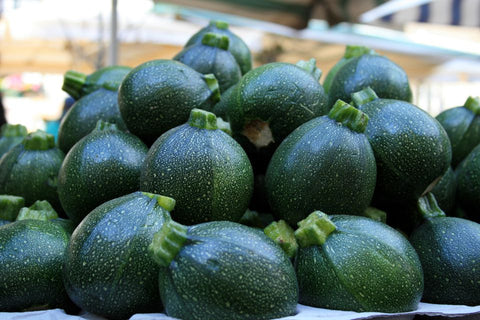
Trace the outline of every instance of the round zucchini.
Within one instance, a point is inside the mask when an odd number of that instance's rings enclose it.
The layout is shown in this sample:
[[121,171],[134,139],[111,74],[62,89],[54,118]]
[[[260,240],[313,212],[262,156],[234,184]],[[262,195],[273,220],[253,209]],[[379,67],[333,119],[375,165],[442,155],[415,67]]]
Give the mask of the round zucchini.
[[32,205],[36,200],[47,200],[59,212],[63,212],[59,199],[57,191],[57,179],[58,173],[64,158],[64,154],[60,149],[55,146],[54,137],[46,132],[39,131],[28,134],[21,143],[10,150],[0,160],[0,194],[6,194],[24,197],[26,206]]
[[370,86],[380,98],[400,100],[411,102],[412,95],[407,75],[404,70],[386,57],[366,51],[362,55],[352,58],[341,67],[336,73],[330,87],[328,105],[331,106],[339,99],[349,102],[352,94]]
[[480,98],[469,97],[463,106],[449,109],[442,112],[435,118],[439,121],[446,131],[450,140],[452,148],[452,166],[455,168],[471,151],[475,147],[480,143]]
[[172,214],[174,219],[185,224],[193,224],[207,221],[220,220],[239,221],[247,208],[253,189],[253,172],[247,156],[238,143],[226,133],[218,129],[215,115],[209,112],[193,108],[188,122],[165,133],[151,147],[145,160],[140,180],[141,190],[173,197],[177,202],[175,210]]
[[294,232],[300,247],[294,260],[300,293],[299,302],[306,305],[323,308],[361,312],[404,312],[416,310],[421,298],[424,285],[422,268],[418,257],[414,249],[403,235],[385,224],[372,219],[358,216],[340,215],[328,216],[316,210],[306,219],[299,223],[299,228]]
[[370,118],[365,133],[373,149],[376,160],[378,173],[374,198],[374,202],[382,208],[385,204],[396,204],[415,203],[421,195],[431,190],[448,169],[451,161],[451,148],[448,136],[440,123],[423,110],[405,101],[389,99],[380,99],[370,87],[352,95],[354,104]]
[[250,51],[248,47],[243,40],[229,30],[229,24],[223,21],[215,21],[211,20],[209,25],[205,27],[191,37],[188,41],[185,46],[186,47],[201,43],[205,34],[208,33],[214,33],[226,36],[228,37],[230,45],[229,45],[228,49],[234,57],[240,68],[243,75],[252,69],[252,59]]
[[324,211],[330,214],[362,214],[369,205],[374,192],[376,177],[376,168],[374,155],[367,138],[363,133],[368,122],[368,118],[365,114],[342,101],[338,101],[327,116],[318,117],[300,126],[285,139],[274,154],[268,168],[265,178],[268,199],[274,214],[277,218],[282,219],[294,227],[298,221],[307,217],[309,213],[317,209]]
[[141,192],[136,192],[111,200],[94,209],[75,230],[67,249],[66,253],[63,277],[67,291],[73,302],[86,311],[111,319],[126,319],[136,313],[159,312],[162,306],[158,290],[158,280],[159,268],[147,253],[148,245],[152,242],[154,233],[160,230],[165,221],[170,219],[169,213],[173,208],[176,202],[172,198]]
[[177,61],[169,60],[154,60],[142,64],[133,69],[125,78],[120,87],[118,101],[121,115],[129,130],[148,144],[152,143],[163,133],[170,129],[186,122],[192,109],[196,108],[211,110],[220,97],[217,81],[213,75],[204,75]]
[[121,66],[107,66],[96,71],[88,75],[77,71],[71,70],[67,71],[64,76],[64,80],[62,90],[66,92],[76,100],[77,100],[84,96],[97,90],[103,86],[107,85],[113,90],[117,90],[124,77],[131,71],[131,67]]
[[457,182],[456,198],[459,205],[466,213],[469,218],[480,221],[480,178],[480,144],[470,152],[470,153],[459,165],[455,171]]
[[25,201],[23,197],[14,196],[8,195],[0,195],[0,219],[7,221],[14,221],[18,215],[19,211],[25,205]]
[[117,124],[119,129],[126,131],[126,126],[121,117],[118,105],[118,95],[117,91],[113,91],[105,88],[101,88],[77,100],[65,115],[60,124],[58,135],[58,146],[64,153],[68,152],[74,144],[93,130],[98,120],[102,120],[108,122]]
[[0,228],[0,284],[0,312],[7,311],[13,311],[17,312],[35,309],[62,308],[69,300],[62,281],[62,269],[64,261],[65,252],[70,236],[64,228],[40,214],[26,217],[22,220],[9,223]]
[[9,124],[8,123],[3,125],[0,129],[0,157],[11,149],[15,146],[21,143],[27,134],[27,130],[24,126],[19,124],[15,125]]
[[452,168],[453,167],[449,167],[446,173],[442,177],[431,191],[434,195],[437,201],[439,206],[444,212],[448,214],[453,214],[456,202],[456,192],[457,186],[455,174]]
[[99,120],[95,129],[73,146],[67,155],[58,174],[58,194],[63,207],[68,217],[77,224],[92,210],[99,205],[114,198],[139,190],[139,180],[141,168],[148,149],[139,138],[131,134],[118,130],[117,125]]
[[213,33],[206,33],[202,38],[201,43],[192,45],[185,48],[173,58],[173,59],[183,63],[189,66],[195,70],[203,74],[214,74],[219,84],[220,92],[222,93],[239,81],[242,75],[238,64],[232,54],[228,51],[229,43],[229,39],[227,36]]
[[237,223],[225,221],[215,221],[187,227],[171,221],[163,226],[155,236],[149,249],[157,263],[162,266],[159,275],[159,285],[160,293],[167,315],[183,319],[230,319],[254,320],[279,318],[295,314],[298,297],[298,288],[294,270],[289,259],[279,246],[278,246],[260,230],[244,226]]
[[447,217],[438,206],[433,195],[430,193],[419,200],[419,209],[425,219],[424,223],[412,233],[410,240],[418,254],[424,271],[425,279],[425,288],[422,301],[443,304],[480,305],[480,224],[465,219],[454,217]]

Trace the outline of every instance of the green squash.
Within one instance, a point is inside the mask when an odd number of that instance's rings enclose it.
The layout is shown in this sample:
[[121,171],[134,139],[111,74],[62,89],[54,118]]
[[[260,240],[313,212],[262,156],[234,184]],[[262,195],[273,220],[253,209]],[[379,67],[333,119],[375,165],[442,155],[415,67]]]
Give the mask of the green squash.
[[1,157],[12,148],[17,145],[21,143],[27,134],[27,130],[24,126],[19,124],[15,125],[9,124],[8,123],[3,125],[0,129],[0,157]]
[[201,43],[205,34],[208,33],[214,33],[226,36],[228,37],[230,45],[229,45],[228,49],[233,56],[240,67],[242,74],[246,73],[252,69],[252,59],[251,54],[249,49],[243,40],[229,30],[229,24],[223,21],[215,21],[211,20],[209,25],[203,28],[191,37],[188,41],[185,46],[186,47]]
[[42,131],[36,131],[27,135],[21,143],[10,150],[0,159],[0,194],[14,195],[23,197],[27,206],[31,205],[37,200],[47,200],[59,212],[63,212],[57,192],[57,177],[59,170],[64,158],[64,154],[60,149],[55,146],[54,137]]
[[480,210],[479,212],[480,204],[480,144],[470,152],[470,153],[459,165],[456,169],[455,172],[457,184],[456,196],[457,202],[461,208],[465,211],[468,217],[475,220],[480,221]]
[[381,312],[396,313],[416,310],[422,296],[424,280],[420,261],[414,249],[403,235],[385,224],[365,217],[342,215],[328,216],[317,210],[299,224],[299,228],[294,232],[300,247],[294,260],[300,293],[299,303],[322,308],[363,312]]
[[58,146],[64,153],[68,152],[74,144],[93,130],[98,120],[102,120],[108,122],[117,124],[119,129],[126,131],[126,126],[121,117],[118,105],[118,95],[117,91],[113,91],[105,88],[101,88],[77,100],[64,116],[60,124],[58,134]]
[[419,200],[419,209],[425,220],[423,224],[414,231],[410,238],[411,243],[415,248],[419,256],[425,276],[425,288],[422,301],[432,303],[445,304],[480,305],[480,224],[465,219],[454,217],[447,217],[438,206],[433,195],[430,193]]
[[451,146],[447,135],[440,123],[423,110],[405,101],[379,98],[370,87],[351,96],[357,108],[369,116],[369,121],[365,133],[373,149],[376,160],[378,173],[374,201],[381,208],[386,204],[404,204],[408,202],[415,203],[422,194],[431,190],[448,169],[451,161]]
[[448,214],[453,214],[456,202],[456,192],[457,186],[455,174],[451,166],[447,171],[441,178],[435,186],[431,191],[434,195],[440,207],[444,212]]
[[187,227],[171,221],[158,232],[149,248],[154,258],[161,267],[159,274],[159,290],[167,315],[183,319],[227,319],[256,320],[278,318],[295,314],[298,298],[298,288],[294,270],[287,254],[260,230],[227,221],[215,221]]
[[134,135],[118,130],[117,125],[99,120],[95,129],[73,146],[67,155],[58,173],[58,194],[63,207],[68,217],[77,224],[92,210],[99,205],[114,198],[139,190],[139,181],[141,169],[148,150],[144,143]]
[[86,311],[111,319],[126,319],[136,313],[157,312],[161,311],[161,304],[158,288],[158,278],[159,268],[147,253],[148,245],[152,242],[154,233],[160,230],[165,221],[170,219],[169,213],[175,205],[175,200],[170,198],[157,195],[139,192],[135,192],[130,194],[111,200],[94,209],[88,215],[76,229],[72,236],[66,253],[63,277],[67,291],[73,302]]
[[35,309],[63,308],[68,302],[68,297],[62,281],[62,271],[65,253],[69,241],[70,235],[61,225],[50,221],[57,216],[51,212],[43,211],[42,213],[30,215],[27,208],[26,211],[18,221],[12,222],[0,227],[0,284],[0,312],[9,311],[16,312]]
[[192,109],[196,108],[211,110],[220,97],[217,81],[213,75],[204,75],[177,61],[169,60],[154,60],[142,64],[133,69],[125,78],[119,89],[118,101],[121,115],[128,129],[148,144],[153,143],[160,135],[168,130],[186,122]]
[[67,71],[64,76],[64,81],[61,89],[66,92],[76,100],[77,100],[84,96],[97,90],[103,86],[107,86],[113,90],[117,90],[124,77],[131,71],[131,68],[126,66],[107,66],[96,71],[88,75],[77,71],[71,70]]
[[308,62],[301,61],[296,65],[278,62],[270,63],[254,69],[244,76],[227,98],[225,102],[227,111],[227,118],[231,125],[233,136],[242,145],[249,155],[251,160],[258,168],[257,173],[264,173],[272,154],[281,142],[296,128],[302,124],[316,117],[326,114],[329,109],[326,103],[327,98],[322,87],[318,81],[322,72],[314,66],[316,60],[312,59]]
[[380,98],[400,100],[410,102],[412,98],[412,94],[409,84],[408,78],[404,70],[386,57],[366,51],[362,55],[352,58],[341,67],[336,73],[330,87],[328,105],[331,106],[339,99],[346,101],[350,99],[352,94],[370,86]]
[[0,219],[7,221],[15,221],[16,217],[17,217],[20,210],[25,205],[25,201],[23,197],[14,196],[10,195],[0,195]]
[[242,75],[240,68],[232,54],[228,51],[229,43],[229,39],[227,36],[214,33],[206,33],[202,38],[201,43],[192,45],[185,48],[172,59],[183,63],[189,66],[195,70],[203,74],[214,74],[219,84],[220,92],[224,92],[239,81]]
[[374,192],[376,177],[376,168],[374,155],[367,138],[363,133],[368,122],[368,117],[360,111],[339,100],[327,116],[318,117],[302,125],[289,135],[278,148],[269,164],[265,179],[268,199],[274,215],[293,226],[299,221],[305,218],[313,211],[317,209],[332,214],[361,214],[369,205]]
[[222,91],[221,94],[220,100],[216,103],[212,111],[217,117],[221,117],[222,119],[226,119],[228,118],[227,114],[228,102],[230,98],[230,95],[234,92],[235,84],[225,91]]
[[456,167],[471,151],[475,147],[480,143],[480,98],[469,97],[463,106],[449,109],[442,112],[436,117],[448,134],[452,148],[452,167]]
[[192,224],[209,221],[220,220],[239,221],[247,208],[253,189],[253,172],[247,156],[238,143],[226,133],[218,129],[215,115],[209,112],[193,108],[188,122],[165,133],[153,144],[147,155],[140,179],[141,190],[154,193],[166,195],[176,199],[176,207],[172,215],[175,220],[185,224]]
[[361,56],[365,54],[372,54],[370,55],[376,54],[375,51],[367,47],[361,46],[357,46],[347,45],[345,51],[344,55],[332,68],[328,73],[324,81],[323,86],[326,93],[328,93],[332,84],[334,78],[338,72],[346,63],[350,61],[354,58]]

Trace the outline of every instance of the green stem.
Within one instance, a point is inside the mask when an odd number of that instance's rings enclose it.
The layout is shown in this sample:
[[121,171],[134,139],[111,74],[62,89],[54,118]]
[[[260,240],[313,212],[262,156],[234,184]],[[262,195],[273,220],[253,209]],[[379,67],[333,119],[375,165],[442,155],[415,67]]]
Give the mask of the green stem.
[[227,30],[229,28],[229,24],[227,22],[223,21],[216,20],[212,20],[211,22],[210,20],[210,25],[214,26],[219,29],[223,30]]
[[442,209],[439,207],[434,195],[430,192],[420,198],[417,202],[417,209],[424,219],[428,219],[438,217],[442,217],[446,216]]
[[160,230],[154,235],[152,243],[149,245],[148,250],[155,261],[160,265],[164,267],[168,267],[184,245],[187,239],[187,227],[171,220],[165,222]]
[[387,218],[387,214],[386,212],[376,208],[372,207],[369,207],[364,211],[363,216],[383,223],[386,223]]
[[62,85],[62,90],[66,92],[75,99],[79,99],[82,95],[83,89],[85,84],[87,80],[87,75],[83,73],[74,70],[70,70],[65,73],[64,78],[63,87]]
[[223,131],[229,135],[232,136],[232,132],[230,123],[226,121],[224,121],[221,117],[217,117],[217,125],[218,129],[222,130]]
[[142,192],[142,194],[152,199],[156,199],[158,205],[167,211],[170,212],[174,210],[176,203],[176,202],[173,198],[156,194],[146,192]]
[[470,97],[472,96],[468,97],[464,105],[464,107],[471,111],[476,115],[479,115],[480,113],[480,98],[478,97]]
[[312,58],[308,61],[301,60],[296,63],[297,66],[303,69],[309,73],[318,81],[320,80],[322,73],[322,71],[318,68],[316,66],[316,59]]
[[210,130],[214,130],[218,129],[216,116],[212,113],[207,111],[195,108],[191,110],[190,116],[188,122],[189,125],[196,128]]
[[25,126],[18,124],[9,124],[7,123],[2,126],[0,130],[0,136],[7,137],[25,137],[27,134],[27,130]]
[[210,99],[211,99],[213,103],[215,103],[219,101],[221,96],[220,90],[218,82],[216,78],[213,74],[205,74],[207,75],[203,75],[203,78],[211,92]]
[[224,50],[228,50],[229,46],[229,39],[227,36],[214,33],[207,33],[203,36],[202,40],[202,44],[205,45],[218,48]]
[[357,106],[357,107],[367,103],[376,99],[378,99],[378,97],[374,90],[369,87],[366,88],[360,91],[356,92],[351,95],[353,103]]
[[48,201],[44,200],[37,200],[34,204],[27,208],[25,207],[21,209],[17,216],[16,221],[31,219],[32,220],[41,220],[46,221],[56,219],[58,218],[58,214],[53,208]]
[[26,150],[48,150],[55,147],[55,141],[54,136],[41,130],[38,130],[34,132],[27,135],[24,139],[22,143]]
[[337,100],[337,101],[330,111],[328,117],[344,125],[350,129],[356,132],[361,133],[365,132],[369,119],[367,115],[361,111],[346,103],[341,100]]
[[344,57],[345,59],[349,59],[361,56],[367,54],[376,54],[376,52],[368,47],[362,46],[351,45],[347,45],[345,50]]
[[299,227],[295,232],[295,236],[301,248],[315,245],[323,245],[328,237],[332,232],[336,230],[336,226],[329,218],[326,214],[320,211],[314,211],[305,219],[297,223]]
[[98,120],[94,129],[94,131],[117,131],[119,130],[117,125],[114,123],[107,122],[103,120]]
[[264,233],[276,243],[281,247],[288,257],[293,258],[298,250],[298,245],[295,236],[294,231],[283,219],[277,222],[273,222],[264,229]]
[[20,210],[26,204],[23,197],[8,195],[0,195],[0,220],[14,221],[16,218]]

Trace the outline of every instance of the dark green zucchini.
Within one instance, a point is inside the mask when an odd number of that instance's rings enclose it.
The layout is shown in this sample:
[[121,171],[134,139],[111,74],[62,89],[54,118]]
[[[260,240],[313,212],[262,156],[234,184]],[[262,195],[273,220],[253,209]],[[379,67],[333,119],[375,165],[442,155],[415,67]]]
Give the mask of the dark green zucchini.
[[324,81],[323,86],[327,94],[330,90],[331,85],[335,76],[342,67],[348,62],[354,58],[361,56],[365,54],[372,54],[370,55],[376,54],[374,50],[363,46],[357,46],[347,45],[345,51],[344,55],[332,68],[328,73]]
[[232,137],[217,128],[217,120],[214,114],[200,109],[193,109],[188,122],[165,133],[151,147],[146,158],[140,179],[141,190],[173,197],[176,201],[176,207],[172,215],[175,220],[185,224],[193,224],[208,221],[220,220],[239,221],[248,206],[253,188],[253,172],[247,156],[238,143]]
[[25,204],[24,198],[16,196],[8,195],[0,195],[0,219],[7,221],[15,221],[16,217],[17,217],[20,210]]
[[95,129],[73,146],[67,155],[58,174],[58,194],[63,207],[68,217],[77,224],[92,210],[99,205],[114,198],[139,190],[139,184],[140,172],[148,149],[140,139],[129,133],[118,130],[117,125],[99,120]]
[[374,202],[381,209],[386,204],[404,204],[408,202],[415,203],[421,195],[431,190],[438,181],[445,173],[450,166],[451,156],[451,146],[447,135],[440,123],[423,110],[405,101],[379,98],[370,87],[352,95],[354,104],[370,118],[365,133],[374,151],[376,160],[378,173],[374,198]]
[[131,67],[121,66],[107,66],[96,71],[88,75],[77,71],[71,70],[67,71],[64,76],[64,81],[61,89],[66,92],[76,100],[88,94],[97,90],[103,86],[107,86],[113,90],[117,90],[124,77],[131,71]]
[[[0,284],[0,311],[23,311],[35,309],[64,308],[68,302],[68,297],[62,281],[62,271],[65,252],[70,236],[63,227],[49,220],[45,212],[33,215],[23,214],[23,219],[5,225],[0,228]],[[50,212],[47,214],[51,217]]]
[[418,201],[418,207],[424,218],[424,223],[412,233],[410,240],[418,254],[424,271],[425,279],[425,289],[422,301],[432,303],[445,304],[480,305],[480,224],[465,219],[454,217],[446,217],[443,211],[438,206],[433,195],[429,193]]
[[252,59],[251,54],[249,49],[243,40],[229,30],[229,24],[223,21],[210,21],[209,25],[203,28],[189,39],[185,46],[186,47],[196,44],[201,43],[203,38],[206,33],[215,33],[226,36],[228,37],[230,45],[229,45],[228,49],[234,57],[240,67],[242,74],[247,73],[252,67]]
[[59,199],[57,191],[57,178],[60,167],[64,158],[64,154],[55,144],[53,136],[43,131],[37,131],[26,136],[21,144],[17,145],[5,154],[0,160],[0,194],[6,194],[20,196],[25,199],[25,205],[29,206],[37,200],[47,200],[59,212],[63,212]]
[[457,184],[456,197],[457,204],[466,212],[468,218],[473,220],[480,221],[480,144],[470,152],[470,153],[458,166],[455,171]]
[[330,87],[328,104],[331,106],[339,99],[346,101],[350,101],[351,95],[365,88],[370,87],[382,98],[400,100],[411,102],[412,95],[407,75],[404,70],[386,57],[366,51],[364,53],[347,61],[336,73]]
[[322,308],[363,312],[404,312],[416,310],[422,296],[424,282],[420,261],[414,249],[403,235],[381,222],[360,216],[338,215],[328,216],[321,212],[317,211],[299,223],[299,227],[295,232],[299,247],[295,260],[295,265],[300,293],[299,303]]
[[311,59],[308,63],[302,61],[295,65],[287,63],[270,63],[254,69],[243,77],[223,103],[226,104],[227,114],[235,139],[244,147],[251,160],[258,168],[257,173],[264,174],[269,161],[273,153],[280,143],[296,128],[302,124],[316,117],[326,114],[329,109],[326,103],[327,98],[322,87],[318,81],[321,73],[315,66],[315,60]]
[[453,214],[456,202],[456,192],[457,186],[455,174],[451,167],[449,167],[446,173],[442,177],[431,191],[434,195],[440,207],[444,212],[448,214]]
[[169,213],[174,207],[176,201],[170,198],[152,194],[139,192],[135,192],[130,194],[111,200],[94,209],[77,228],[73,234],[66,253],[63,277],[67,291],[73,302],[86,311],[111,319],[126,319],[136,313],[159,312],[162,306],[158,290],[158,278],[159,268],[147,253],[148,246],[152,241],[154,233],[160,230],[165,221],[170,219]]
[[214,74],[219,84],[220,92],[224,92],[239,81],[242,75],[240,68],[232,54],[228,51],[229,43],[229,39],[227,36],[214,33],[207,33],[203,35],[201,42],[187,47],[177,54],[173,59],[183,63],[189,66],[195,70],[203,74]]
[[183,319],[227,319],[256,320],[278,318],[295,314],[298,297],[298,289],[294,269],[289,259],[279,246],[278,246],[260,230],[227,221],[215,221],[187,227],[171,221],[158,232],[149,248],[157,263],[162,266],[159,275],[159,285],[160,293],[167,315]]
[[0,157],[12,148],[17,145],[21,143],[27,134],[27,128],[22,125],[16,124],[18,125],[8,124],[8,123],[3,125],[0,129]]
[[368,118],[364,113],[339,100],[327,116],[318,117],[302,125],[289,135],[279,147],[271,159],[265,178],[268,200],[275,216],[284,220],[292,226],[309,215],[313,211],[317,209],[324,211],[330,214],[356,214],[361,215],[369,205],[374,192],[376,177],[376,168],[374,155],[367,138],[363,133],[368,123]]
[[213,75],[204,75],[177,61],[169,60],[154,60],[142,64],[133,69],[125,78],[120,87],[118,101],[121,115],[128,129],[149,145],[155,141],[160,135],[170,129],[185,123],[188,119],[190,112],[194,107],[206,110],[211,110],[220,97],[217,81]]
[[93,130],[98,120],[102,120],[108,122],[117,124],[118,128],[125,131],[127,129],[121,117],[118,105],[118,92],[103,88],[99,89],[77,100],[65,115],[61,121],[58,133],[58,146],[64,153],[68,152],[74,144]]
[[436,117],[448,134],[452,148],[452,167],[456,167],[470,152],[475,147],[480,143],[480,98],[469,97],[463,106],[449,109],[442,112]]

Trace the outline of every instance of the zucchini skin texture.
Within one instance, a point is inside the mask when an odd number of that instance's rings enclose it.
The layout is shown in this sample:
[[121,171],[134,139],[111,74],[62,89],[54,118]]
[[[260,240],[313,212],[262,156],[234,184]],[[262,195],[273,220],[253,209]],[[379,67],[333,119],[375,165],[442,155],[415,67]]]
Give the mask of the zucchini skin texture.
[[253,173],[251,165],[247,156],[239,144],[227,134],[219,129],[213,130],[201,129],[190,126],[188,123],[168,131],[159,138],[150,149],[145,160],[140,179],[140,190],[164,195],[174,198],[176,202],[175,210],[171,213],[174,220],[187,225],[209,221],[218,220],[239,221],[247,208],[253,191]]
[[367,87],[371,87],[376,93],[381,98],[401,100],[409,102],[413,99],[407,76],[404,70],[386,57],[378,55],[365,54],[351,59],[338,70],[331,84],[329,94],[328,105],[331,106],[339,99],[346,101],[350,101],[350,95]]
[[449,168],[451,160],[451,146],[447,134],[440,123],[423,110],[407,102],[390,99],[377,99],[357,107],[369,116],[369,121],[365,133],[373,149],[377,165],[377,181],[374,199],[380,206],[390,203],[404,204],[411,202],[415,203],[418,199],[435,180],[443,176]]
[[234,223],[233,222],[211,222],[189,227],[187,242],[167,268],[160,272],[159,281],[160,291],[167,315],[183,319],[268,319],[284,317],[295,314],[298,297],[298,288],[293,266],[281,248],[265,235],[262,231]]
[[60,149],[66,154],[73,146],[77,142],[82,138],[90,133],[95,127],[98,120],[103,120],[110,123],[114,123],[123,131],[127,130],[126,126],[121,117],[118,105],[118,92],[101,88],[77,100],[65,115],[60,124],[58,135],[58,144]]
[[373,151],[365,135],[348,129],[327,116],[322,116],[309,121],[298,128],[287,137],[275,152],[270,163],[265,177],[268,200],[275,216],[279,219],[283,219],[292,226],[306,217],[315,210],[320,210],[328,214],[361,214],[369,205],[374,192],[376,177],[376,166]]
[[462,209],[466,212],[468,217],[478,222],[480,221],[480,210],[479,212],[480,204],[480,146],[476,146],[471,152],[458,166],[455,171],[457,182],[457,193],[456,191],[457,202]]
[[26,206],[30,206],[37,200],[47,200],[57,212],[62,213],[63,211],[57,191],[57,176],[63,162],[65,155],[60,149],[56,147],[45,150],[26,150],[23,144],[19,144],[6,153],[0,160],[0,194],[7,194],[20,196],[24,198]]
[[70,236],[61,226],[49,221],[29,220],[23,220],[9,223],[0,228],[0,311],[21,311],[34,307],[52,308],[63,307],[69,300],[62,281],[62,270],[65,252]]
[[422,301],[431,303],[476,305],[480,304],[480,225],[472,221],[454,217],[436,217],[426,221],[414,231],[410,238],[411,243],[415,248],[421,261],[425,276],[425,289]]
[[158,291],[158,278],[159,268],[147,253],[147,247],[153,238],[153,234],[161,228],[166,219],[170,219],[168,212],[156,205],[156,200],[148,197],[138,192],[111,200],[94,209],[75,230],[66,253],[63,277],[67,291],[73,302],[85,310],[111,319],[125,319],[136,313],[161,312],[161,303]]
[[415,310],[421,298],[423,290],[423,273],[417,254],[406,238],[396,231],[383,223],[364,217],[341,215],[331,215],[331,220],[335,223],[337,230],[331,233],[323,245],[300,248],[295,259],[295,265],[300,291],[300,303],[307,305],[324,308],[362,312],[374,311],[383,312],[402,312]]

